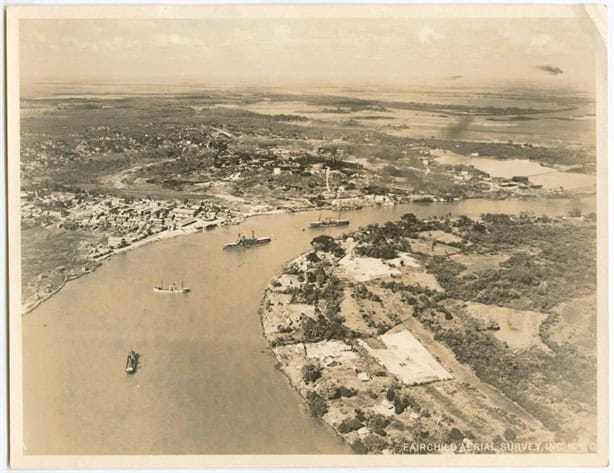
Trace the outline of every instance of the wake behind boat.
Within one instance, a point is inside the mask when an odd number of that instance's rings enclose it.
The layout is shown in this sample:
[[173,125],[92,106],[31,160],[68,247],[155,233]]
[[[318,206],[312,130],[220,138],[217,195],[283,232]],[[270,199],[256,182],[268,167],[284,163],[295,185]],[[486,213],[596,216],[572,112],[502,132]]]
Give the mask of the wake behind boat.
[[251,238],[249,238],[244,235],[239,234],[237,239],[233,242],[228,243],[224,245],[223,249],[242,248],[247,248],[260,245],[266,244],[271,242],[272,238],[270,237],[261,237],[259,238],[255,237],[253,230]]
[[181,281],[181,286],[179,287],[173,282],[170,286],[164,287],[162,281],[159,286],[154,286],[152,291],[159,293],[187,293],[191,292],[191,289],[183,286],[183,281]]

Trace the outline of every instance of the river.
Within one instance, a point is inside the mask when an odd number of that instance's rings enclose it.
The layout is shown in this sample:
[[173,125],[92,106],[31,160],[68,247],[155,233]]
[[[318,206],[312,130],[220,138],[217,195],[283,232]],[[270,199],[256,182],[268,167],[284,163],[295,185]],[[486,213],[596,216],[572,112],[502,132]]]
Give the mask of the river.
[[[317,212],[257,216],[240,225],[159,242],[113,258],[96,271],[68,284],[62,291],[23,317],[24,454],[159,454],[352,453],[324,424],[308,415],[301,399],[274,365],[275,360],[266,347],[257,312],[264,289],[283,263],[308,249],[312,237],[323,232],[305,229]],[[410,211],[421,217],[450,214],[476,217],[483,212],[517,213],[527,210],[561,216],[576,206],[586,212],[595,211],[594,198],[578,200],[525,200],[503,201],[475,200],[441,204],[410,204],[391,207],[367,208],[342,214],[352,222],[349,231],[365,224],[394,220]],[[253,229],[259,236],[270,235],[274,240],[268,245],[247,250],[222,251],[222,244],[236,238],[237,232],[249,233]],[[182,279],[193,291],[186,295],[155,294],[151,288],[164,277],[165,284]],[[126,354],[131,347],[141,354],[138,372],[131,376],[124,373]],[[325,232],[333,235],[348,231],[348,227]]]

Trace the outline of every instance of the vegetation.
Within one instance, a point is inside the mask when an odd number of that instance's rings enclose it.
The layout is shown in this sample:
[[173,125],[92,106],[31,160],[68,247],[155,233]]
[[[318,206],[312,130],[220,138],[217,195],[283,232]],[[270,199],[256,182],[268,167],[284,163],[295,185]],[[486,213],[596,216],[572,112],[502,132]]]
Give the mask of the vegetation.
[[[398,294],[401,301],[412,307],[412,315],[434,334],[435,339],[450,348],[459,362],[470,367],[481,381],[493,386],[537,419],[549,430],[566,432],[569,412],[596,413],[596,393],[595,352],[572,343],[552,343],[549,338],[558,320],[555,309],[561,302],[594,293],[596,288],[595,223],[589,218],[583,218],[575,212],[573,221],[524,214],[519,216],[486,214],[476,221],[467,217],[422,220],[411,214],[404,215],[398,222],[367,226],[351,235],[363,253],[385,258],[382,248],[392,252],[409,251],[408,239],[443,238],[446,245],[455,245],[463,255],[487,256],[491,254],[511,255],[493,267],[468,271],[464,265],[449,257],[424,253],[419,256],[426,270],[434,275],[444,292],[395,278],[365,282],[353,282],[350,295],[356,302],[371,301],[358,311],[368,326],[378,334],[393,327],[372,310],[373,303],[386,306],[386,291]],[[334,265],[314,258],[300,291],[315,302],[317,317],[303,320],[304,341],[351,338],[356,335],[344,326],[338,309],[343,296],[342,286],[332,271]],[[478,302],[491,305],[537,311],[549,314],[538,333],[550,350],[534,345],[522,349],[513,348],[495,336],[495,332],[463,308],[463,302]],[[371,452],[386,448],[392,426],[386,417],[358,412],[339,424],[339,432],[346,433],[366,424],[373,436],[354,444],[355,450]],[[393,404],[396,417],[418,412],[423,422],[432,422],[433,413],[401,386],[393,384],[385,392],[385,397]],[[457,443],[473,435],[454,427],[446,433],[442,431],[436,434]],[[511,425],[499,435],[509,441],[516,439],[522,426],[510,420]],[[317,248],[333,249],[341,245],[339,240],[320,238]],[[335,400],[344,396],[336,387]],[[445,238],[437,230],[456,237]],[[397,325],[400,320],[391,316],[390,321]],[[429,436],[429,428],[422,431]]]
[[321,367],[312,363],[304,365],[302,369],[302,373],[303,381],[307,384],[311,383],[315,381],[321,377]]
[[312,239],[311,244],[314,250],[321,251],[327,253],[331,253],[339,258],[343,257],[345,253],[344,249],[335,241],[335,239],[327,235],[320,235]]
[[341,323],[337,321],[333,321],[326,319],[321,313],[315,320],[309,317],[302,318],[302,328],[304,335],[306,341],[311,343],[325,340],[342,339],[348,338],[353,335],[351,331]]
[[513,256],[501,265],[501,269],[487,271],[462,277],[458,276],[466,268],[448,258],[434,257],[429,261],[428,268],[437,278],[449,297],[497,305],[508,305],[520,299],[531,301],[529,308],[537,310],[548,310],[566,299],[592,293],[596,287],[596,266],[595,225],[552,224],[512,218],[506,215],[483,215],[485,231],[475,229],[475,223],[466,218],[462,227],[464,239],[474,245],[473,252],[514,252]]
[[314,391],[309,391],[306,396],[306,400],[308,405],[309,410],[312,416],[317,417],[321,417],[325,415],[328,411],[328,404],[326,400],[320,395]]
[[92,270],[98,263],[90,261],[83,255],[82,246],[84,242],[95,243],[100,241],[100,237],[86,232],[74,231],[36,226],[22,226],[22,297],[26,299],[40,291],[44,292],[58,287],[69,278],[82,274],[84,268]]
[[347,418],[342,420],[337,427],[338,431],[343,434],[360,429],[363,425],[361,421],[354,417],[350,417],[352,418]]
[[376,414],[375,416],[371,417],[368,421],[367,426],[370,431],[382,436],[387,436],[385,431],[386,427],[390,424],[390,420],[386,417],[380,414]]

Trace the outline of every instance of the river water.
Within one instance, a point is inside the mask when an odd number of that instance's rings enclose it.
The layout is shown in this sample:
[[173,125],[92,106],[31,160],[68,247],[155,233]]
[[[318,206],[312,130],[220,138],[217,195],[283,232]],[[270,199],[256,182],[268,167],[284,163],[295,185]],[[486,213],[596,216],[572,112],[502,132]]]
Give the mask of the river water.
[[[257,311],[264,289],[283,263],[308,249],[310,240],[319,233],[306,228],[317,216],[315,212],[254,217],[240,225],[160,242],[113,258],[95,272],[69,283],[64,289],[23,318],[24,454],[159,454],[352,453],[327,426],[309,416],[298,395],[274,366],[274,357],[266,349]],[[594,212],[594,199],[502,201],[474,200],[442,204],[412,204],[345,212],[353,230],[361,225],[392,220],[409,211],[421,217],[450,214],[476,217],[483,212],[519,213],[526,210],[564,216],[572,207]],[[274,237],[270,245],[246,250],[222,251],[222,244],[250,231]],[[151,288],[163,278],[168,283],[182,279],[193,291],[186,295],[155,294]],[[131,347],[141,354],[138,372],[132,376],[124,373],[126,354]],[[348,231],[347,227],[325,232],[333,235]]]

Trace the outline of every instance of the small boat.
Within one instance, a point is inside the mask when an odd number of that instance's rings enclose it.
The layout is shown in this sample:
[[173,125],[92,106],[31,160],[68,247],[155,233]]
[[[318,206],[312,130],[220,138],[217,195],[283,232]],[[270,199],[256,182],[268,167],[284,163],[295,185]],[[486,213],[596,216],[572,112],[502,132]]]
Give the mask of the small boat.
[[125,371],[129,374],[134,374],[136,371],[138,363],[139,354],[133,350],[131,349],[128,355],[126,363]]
[[181,287],[177,287],[174,281],[169,287],[164,287],[162,281],[159,286],[154,286],[153,289],[154,292],[163,293],[173,293],[171,294],[180,293],[187,293],[191,292],[191,289],[183,286],[183,281],[181,281]]
[[225,249],[240,248],[247,248],[264,244],[271,242],[271,237],[255,237],[253,230],[251,238],[249,238],[244,235],[239,234],[236,241],[225,244],[223,248]]
[[335,219],[329,217],[322,220],[320,217],[317,221],[310,223],[310,228],[322,228],[326,227],[345,226],[349,225],[349,220],[339,218]]

